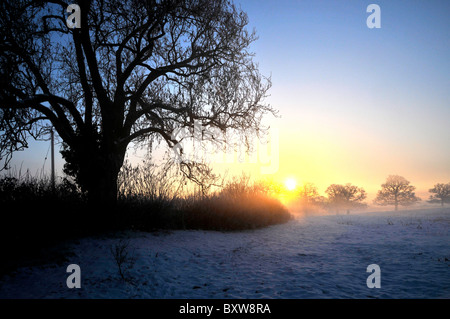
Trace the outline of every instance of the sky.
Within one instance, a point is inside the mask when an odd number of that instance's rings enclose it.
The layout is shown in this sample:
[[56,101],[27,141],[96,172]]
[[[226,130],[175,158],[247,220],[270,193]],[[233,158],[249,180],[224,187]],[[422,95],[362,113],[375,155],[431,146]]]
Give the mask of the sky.
[[[297,183],[314,182],[323,194],[328,185],[350,183],[363,187],[373,197],[389,174],[403,175],[416,187],[419,195],[439,182],[450,182],[450,75],[450,1],[410,1],[315,0],[293,1],[243,0],[235,1],[249,16],[249,30],[255,29],[259,38],[251,47],[262,74],[271,77],[272,85],[267,102],[279,111],[280,119],[266,118],[271,127],[274,141],[270,154],[271,162],[277,168],[264,175],[261,162],[254,164],[245,164],[217,165],[219,170],[226,168],[235,173],[242,171],[250,172],[256,176],[271,178],[280,181],[290,178],[296,179]],[[43,167],[48,170],[50,160],[44,161],[49,146],[48,142],[31,144],[30,149],[15,156],[11,165],[37,171]],[[381,10],[381,28],[368,29],[366,7],[372,3],[378,4]],[[56,166],[60,173],[63,162],[58,154]]]
[[[241,7],[249,16],[249,26],[256,29],[260,39],[252,46],[262,73],[271,75],[270,104],[279,110],[281,117],[276,124],[279,128],[279,169],[276,175],[280,179],[292,176],[300,182],[314,182],[322,192],[332,183],[351,183],[364,187],[368,193],[375,193],[389,174],[398,174],[407,178],[420,191],[426,191],[438,182],[450,182],[450,18],[450,3],[446,1],[342,1],[247,1],[241,1]],[[365,11],[370,3],[378,4],[381,10],[381,29],[369,29],[365,21],[370,14]]]

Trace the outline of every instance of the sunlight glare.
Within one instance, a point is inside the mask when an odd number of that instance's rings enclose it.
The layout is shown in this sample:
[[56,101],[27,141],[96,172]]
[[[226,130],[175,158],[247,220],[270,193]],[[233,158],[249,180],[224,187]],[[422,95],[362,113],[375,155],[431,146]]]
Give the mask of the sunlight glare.
[[296,188],[296,183],[295,179],[291,178],[290,178],[285,181],[285,186],[287,190],[292,191]]

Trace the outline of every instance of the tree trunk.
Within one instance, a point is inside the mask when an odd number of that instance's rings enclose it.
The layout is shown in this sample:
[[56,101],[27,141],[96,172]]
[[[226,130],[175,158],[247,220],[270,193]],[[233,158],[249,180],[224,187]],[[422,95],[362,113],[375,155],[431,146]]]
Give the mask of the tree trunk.
[[89,203],[102,205],[103,204],[108,206],[116,204],[117,198],[117,182],[118,170],[114,169],[111,165],[106,165],[102,167],[97,164],[98,171],[92,176],[92,180],[89,182],[88,195],[88,199]]
[[114,206],[117,201],[117,178],[125,156],[126,148],[119,148],[101,146],[94,140],[81,137],[78,143],[74,144],[73,148],[67,149],[62,152],[63,156],[66,161],[64,172],[70,176],[74,176],[78,185],[87,193],[87,197],[89,204],[95,204],[96,208],[101,209],[102,206],[109,207]]
[[118,174],[123,163],[125,153],[113,153],[102,156],[92,167],[95,170],[90,177],[88,193],[88,200],[90,204],[95,204],[100,210],[104,205],[104,209],[110,208],[117,203],[118,181]]
[[75,177],[77,183],[87,194],[87,199],[90,205],[103,212],[114,207],[117,202],[118,180],[118,174],[123,164],[127,146],[123,144],[117,143],[120,139],[120,129],[121,119],[119,115],[113,112],[118,107],[108,106],[111,112],[103,116],[102,133],[97,133],[94,129],[82,131],[68,146],[68,148],[61,152],[66,162],[65,169],[65,173]]

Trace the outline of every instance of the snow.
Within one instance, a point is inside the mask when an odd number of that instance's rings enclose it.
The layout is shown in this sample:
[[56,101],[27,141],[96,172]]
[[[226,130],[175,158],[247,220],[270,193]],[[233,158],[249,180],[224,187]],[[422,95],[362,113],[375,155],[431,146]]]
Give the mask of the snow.
[[[64,263],[22,268],[0,280],[0,298],[243,298],[450,298],[450,207],[436,209],[365,213],[342,215],[301,216],[288,223],[256,230],[235,232],[193,231],[178,231],[149,233],[139,232],[122,232],[110,236],[86,238],[71,243],[67,259]],[[128,280],[121,279],[110,248],[125,240],[129,242],[129,251],[135,260],[125,272]],[[81,288],[69,289],[65,282],[70,274],[65,271],[69,264],[78,264],[81,269]],[[368,288],[365,281],[369,275],[366,271],[369,264],[379,264],[381,271],[381,288]]]

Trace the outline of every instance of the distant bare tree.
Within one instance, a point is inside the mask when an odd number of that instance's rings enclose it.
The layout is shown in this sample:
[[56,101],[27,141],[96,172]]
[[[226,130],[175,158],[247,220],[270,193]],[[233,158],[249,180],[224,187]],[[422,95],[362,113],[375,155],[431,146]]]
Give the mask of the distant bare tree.
[[410,182],[403,177],[398,175],[389,175],[385,183],[381,185],[382,188],[378,192],[376,197],[374,201],[375,204],[385,206],[390,205],[394,205],[397,212],[399,205],[406,206],[411,205],[422,199],[416,197],[414,192],[416,188],[410,184]]
[[[7,166],[13,152],[26,148],[29,138],[46,139],[52,126],[64,143],[65,172],[73,177],[92,201],[115,202],[117,198],[117,177],[124,160],[128,145],[164,141],[172,148],[180,142],[172,134],[178,128],[192,128],[196,122],[207,128],[215,128],[245,136],[264,133],[261,121],[263,114],[276,114],[275,110],[263,102],[271,81],[260,74],[249,47],[256,38],[255,33],[247,30],[248,16],[228,0],[80,0],[76,1],[14,0],[2,0],[0,6],[0,157]],[[68,14],[66,10],[69,3],[79,3],[81,28],[70,28],[65,24]],[[186,166],[194,163],[186,163],[182,168],[188,176],[196,170]],[[206,170],[201,164],[197,169]]]
[[430,196],[430,202],[439,201],[443,207],[445,202],[450,201],[450,183],[445,184],[441,183],[437,183],[439,184],[435,184],[433,188],[428,190],[430,191],[429,192],[434,194]]
[[330,205],[338,209],[346,209],[348,214],[351,208],[366,206],[362,201],[367,197],[366,193],[364,189],[350,184],[349,183],[345,185],[332,184],[325,191],[328,196],[328,201]]
[[312,183],[304,183],[303,185],[299,187],[298,196],[299,199],[302,204],[311,205],[311,204],[315,204],[320,201],[321,197],[318,192],[317,187]]

